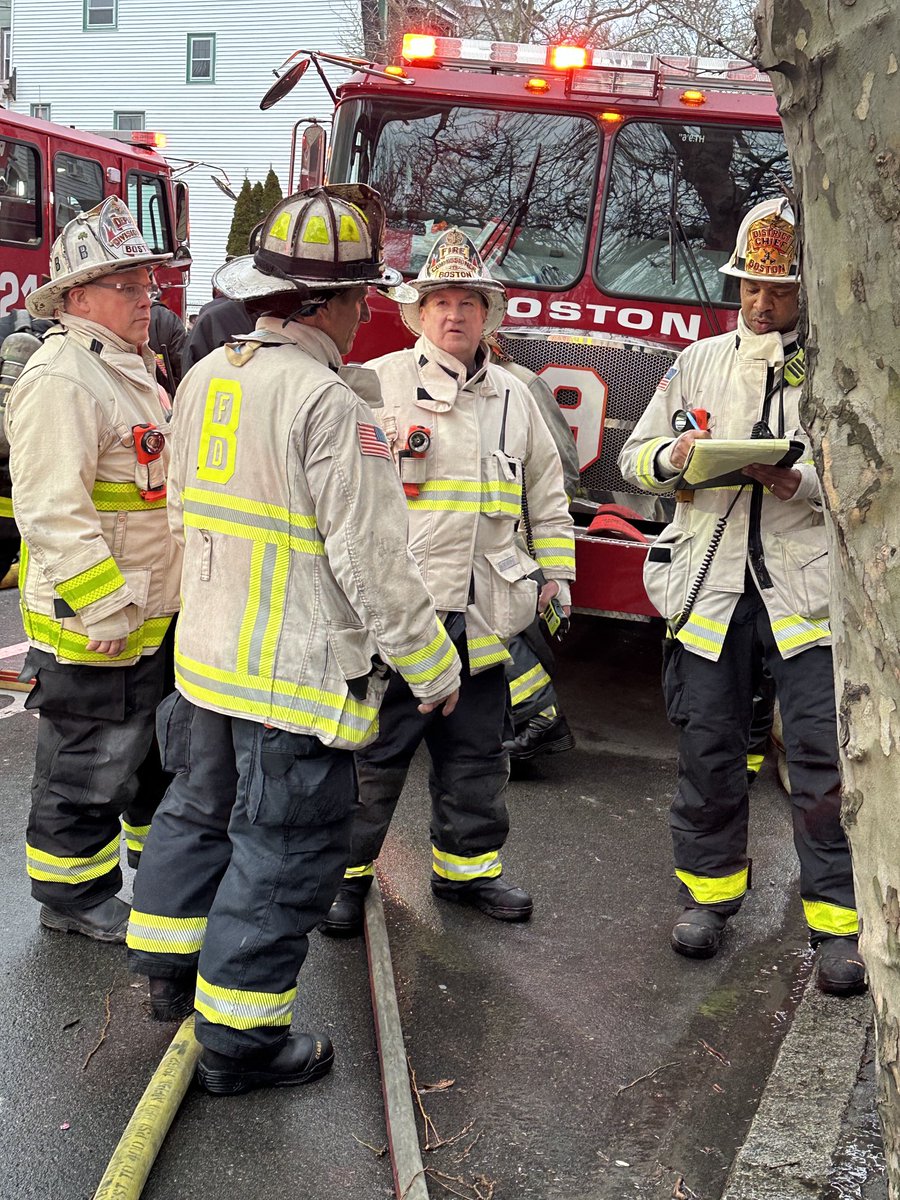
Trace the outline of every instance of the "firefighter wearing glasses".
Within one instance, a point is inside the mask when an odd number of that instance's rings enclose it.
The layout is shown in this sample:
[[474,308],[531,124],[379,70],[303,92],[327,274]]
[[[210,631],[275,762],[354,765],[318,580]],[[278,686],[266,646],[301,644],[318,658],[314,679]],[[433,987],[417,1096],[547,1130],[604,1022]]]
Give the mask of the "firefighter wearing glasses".
[[461,666],[406,545],[404,500],[386,440],[360,390],[378,400],[374,374],[340,367],[367,311],[367,287],[402,288],[402,277],[380,261],[384,208],[372,188],[350,185],[315,189],[284,199],[268,216],[255,252],[219,268],[213,285],[257,314],[256,330],[215,350],[188,372],[178,393],[176,437],[170,481],[170,522],[185,555],[176,662],[177,693],[159,710],[164,762],[176,776],[155,819],[137,881],[128,938],[130,968],[149,977],[152,1009],[159,1018],[178,1018],[196,1005],[200,1084],[215,1095],[310,1082],[329,1070],[334,1052],[327,1036],[289,1032],[308,932],[327,912],[347,863],[356,778],[352,751],[374,739],[389,665],[408,681],[424,712],[453,711]]
[[648,595],[669,626],[664,686],[669,719],[679,730],[679,779],[670,817],[676,873],[686,907],[675,923],[671,942],[676,952],[699,959],[716,954],[727,920],[737,912],[749,886],[747,756],[756,663],[761,648],[780,702],[791,787],[794,839],[800,862],[800,890],[812,945],[818,947],[817,983],[827,994],[846,995],[865,989],[849,850],[840,822],[840,787],[828,604],[829,582],[826,522],[818,480],[808,450],[796,467],[750,465],[740,486],[676,491],[676,481],[693,441],[710,436],[708,428],[677,433],[682,424],[711,425],[715,438],[788,437],[804,441],[798,410],[804,358],[797,331],[800,278],[794,217],[785,200],[775,199],[758,204],[743,220],[732,257],[722,272],[740,279],[741,307],[737,330],[689,346],[670,369],[620,455],[622,475],[650,492],[677,495],[676,516],[648,553],[644,574]]
[[[6,424],[10,443],[15,515],[23,540],[20,574],[21,612],[30,647],[22,677],[37,679],[26,706],[39,712],[37,755],[27,836],[27,866],[42,925],[108,942],[123,942],[129,907],[115,895],[121,886],[120,835],[124,826],[130,861],[136,863],[152,814],[165,788],[154,740],[154,714],[166,687],[164,641],[178,603],[180,555],[167,531],[165,488],[167,411],[155,379],[155,358],[147,346],[151,287],[149,268],[171,256],[151,254],[126,206],[115,196],[67,224],[51,251],[51,280],[26,298],[31,315],[58,319],[27,363],[9,397]],[[141,446],[146,434],[154,448]]]
[[[379,377],[386,402],[381,419],[408,499],[410,547],[463,660],[460,703],[447,722],[420,715],[405,680],[394,678],[388,688],[378,742],[357,756],[361,796],[355,810],[351,864],[322,932],[350,936],[361,929],[364,898],[415,750],[424,739],[431,757],[431,889],[436,898],[474,906],[493,918],[515,922],[530,918],[532,897],[503,877],[500,853],[510,826],[504,797],[509,760],[503,746],[509,699],[504,667],[509,660],[507,641],[527,627],[552,598],[568,607],[570,579],[574,578],[574,540],[558,453],[532,394],[516,377],[492,363],[485,337],[497,329],[506,311],[506,291],[487,272],[474,245],[459,229],[450,229],[439,238],[414,285],[417,299],[400,307],[405,323],[419,337],[414,347],[370,362]],[[531,557],[516,543],[518,522],[525,524]]]

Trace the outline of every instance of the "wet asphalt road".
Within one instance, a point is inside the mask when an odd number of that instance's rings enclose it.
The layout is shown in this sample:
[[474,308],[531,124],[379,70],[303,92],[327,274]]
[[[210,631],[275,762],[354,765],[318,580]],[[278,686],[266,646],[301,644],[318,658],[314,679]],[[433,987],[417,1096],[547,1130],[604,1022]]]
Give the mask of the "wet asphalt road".
[[[558,663],[558,688],[579,744],[574,752],[542,760],[508,790],[513,829],[504,853],[505,873],[534,892],[535,916],[526,926],[506,926],[430,898],[426,764],[416,763],[380,867],[407,1051],[430,1123],[422,1135],[431,1195],[498,1200],[617,1200],[625,1196],[719,1200],[734,1155],[744,1138],[809,972],[787,801],[768,762],[753,792],[754,887],[716,959],[702,964],[679,959],[668,948],[668,931],[677,909],[665,815],[674,782],[674,742],[658,696],[658,631],[640,624],[584,619],[577,622]],[[0,694],[0,847],[5,885],[0,893],[0,1036],[0,1200],[89,1200],[130,1115],[173,1031],[149,1020],[142,983],[126,973],[122,950],[39,929],[21,854],[36,722]],[[376,1199],[392,1195],[364,946],[315,936],[301,977],[296,1023],[329,1032],[338,1050],[334,1073],[318,1085],[219,1101],[190,1090],[143,1193],[149,1200]],[[14,592],[0,594],[0,647],[22,641]]]

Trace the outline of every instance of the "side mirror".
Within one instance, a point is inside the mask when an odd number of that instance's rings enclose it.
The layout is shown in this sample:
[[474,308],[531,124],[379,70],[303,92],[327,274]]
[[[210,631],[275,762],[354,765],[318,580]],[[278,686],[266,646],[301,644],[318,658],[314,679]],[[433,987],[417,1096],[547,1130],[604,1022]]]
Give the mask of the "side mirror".
[[[324,128],[314,119],[296,122],[293,130],[289,174],[289,192],[317,187],[323,183],[325,174],[326,136]],[[294,171],[297,154],[297,146],[298,134],[300,139],[299,164],[299,178],[294,188]]]
[[187,185],[183,181],[177,180],[174,185],[176,216],[175,222],[176,241],[179,247],[188,242],[190,237],[189,206],[189,194]]

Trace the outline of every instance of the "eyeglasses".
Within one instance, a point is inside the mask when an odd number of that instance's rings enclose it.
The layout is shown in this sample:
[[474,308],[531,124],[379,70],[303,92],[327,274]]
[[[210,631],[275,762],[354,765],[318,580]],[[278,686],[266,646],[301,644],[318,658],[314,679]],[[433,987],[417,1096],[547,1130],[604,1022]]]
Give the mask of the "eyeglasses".
[[145,284],[131,283],[102,283],[92,280],[87,286],[92,286],[120,292],[127,301],[136,302],[144,298],[152,299],[159,296],[159,286],[154,282]]

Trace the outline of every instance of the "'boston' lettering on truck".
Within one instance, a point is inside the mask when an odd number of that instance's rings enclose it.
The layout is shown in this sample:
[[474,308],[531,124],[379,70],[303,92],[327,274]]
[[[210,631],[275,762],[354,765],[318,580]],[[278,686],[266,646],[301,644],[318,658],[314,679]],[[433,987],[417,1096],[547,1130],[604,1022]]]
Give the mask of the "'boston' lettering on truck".
[[[287,94],[314,57],[319,66],[363,67],[337,88],[327,176],[332,183],[368,182],[382,193],[387,211],[385,259],[415,277],[442,230],[456,224],[476,243],[490,271],[509,289],[510,307],[499,338],[504,354],[543,376],[577,437],[582,484],[575,502],[577,571],[574,602],[582,610],[640,616],[653,614],[641,580],[648,539],[668,521],[667,500],[641,493],[624,480],[616,467],[619,452],[680,348],[735,325],[740,298],[735,280],[718,272],[729,257],[744,213],[791,180],[781,127],[768,79],[746,63],[554,47],[408,35],[398,64],[353,64],[333,54],[294,54],[263,103],[266,107]],[[411,340],[390,302],[372,299],[372,321],[361,328],[352,353],[360,362],[409,344]],[[317,183],[325,166],[325,135],[320,125],[297,123],[291,161],[292,189]]]

